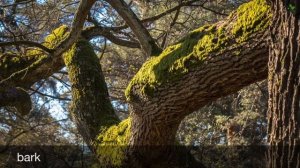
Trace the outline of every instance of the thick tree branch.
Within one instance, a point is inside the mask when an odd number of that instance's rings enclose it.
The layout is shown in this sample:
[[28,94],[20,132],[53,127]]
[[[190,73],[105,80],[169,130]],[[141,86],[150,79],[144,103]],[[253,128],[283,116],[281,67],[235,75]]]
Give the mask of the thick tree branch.
[[85,141],[91,148],[96,153],[96,148],[94,147],[97,135],[111,126],[118,123],[119,121],[118,117],[114,113],[113,107],[110,101],[108,92],[104,77],[99,60],[92,47],[87,40],[80,40],[73,45],[72,49],[68,53],[64,55],[64,60],[69,72],[68,75],[70,80],[72,84],[72,100],[71,113],[73,114],[79,131]]
[[[44,61],[35,71],[31,72],[31,77],[35,78],[34,80],[32,79],[29,80],[27,87],[32,86],[30,85],[34,84],[29,81],[37,81],[42,78],[40,77],[46,78],[50,76],[55,72],[62,68],[64,64],[61,57],[62,54],[69,49],[80,36],[82,30],[87,16],[92,6],[95,2],[97,0],[81,0],[78,8],[76,12],[74,20],[72,24],[71,30],[68,37],[59,44],[54,50],[51,58]],[[25,79],[23,80],[27,83]],[[52,66],[55,65],[54,67]]]
[[[268,46],[266,41],[267,33],[267,28],[270,22],[269,8],[265,2],[266,1],[256,0],[243,5],[226,20],[222,22],[209,26],[205,26],[196,30],[176,44],[167,48],[160,56],[152,58],[144,64],[140,70],[132,80],[126,91],[126,95],[131,105],[133,120],[133,129],[131,143],[133,146],[138,145],[169,145],[174,143],[177,127],[182,119],[188,114],[219,98],[235,92],[250,84],[263,79],[267,78]],[[143,132],[153,132],[145,137]]]

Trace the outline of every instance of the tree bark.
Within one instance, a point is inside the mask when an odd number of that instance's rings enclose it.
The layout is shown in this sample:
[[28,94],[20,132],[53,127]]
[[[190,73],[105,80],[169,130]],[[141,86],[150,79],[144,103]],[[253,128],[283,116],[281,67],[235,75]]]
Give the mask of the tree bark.
[[300,151],[299,147],[300,143],[300,94],[300,51],[299,40],[300,42],[299,28],[300,24],[299,17],[295,15],[287,9],[289,4],[284,4],[285,1],[277,0],[272,2],[273,20],[273,25],[271,28],[271,44],[269,60],[269,75],[268,82],[269,90],[268,127],[268,139],[270,143],[269,160],[268,166],[271,168],[285,168],[300,167]]
[[[160,65],[165,66],[169,58],[163,57],[157,64],[153,65],[151,63],[156,62],[156,58],[145,63],[141,69],[133,79],[127,89],[127,97],[131,104],[133,123],[133,127],[137,127],[133,133],[132,144],[138,144],[142,145],[151,144],[172,144],[172,140],[176,131],[174,131],[184,116],[202,107],[208,103],[215,100],[220,97],[233,93],[252,83],[266,78],[267,74],[267,62],[268,48],[265,43],[266,35],[266,29],[262,29],[247,37],[246,41],[240,42],[230,38],[223,48],[212,51],[205,55],[205,60],[194,60],[197,58],[196,53],[187,51],[181,48],[177,50],[184,51],[179,55],[192,55],[194,57],[186,62],[188,70],[172,78],[171,65],[164,69]],[[225,34],[232,37],[232,23],[236,22],[237,16],[235,12],[227,21],[217,25],[211,32],[204,30],[199,34],[206,33],[219,38],[217,34],[221,29],[225,30]],[[152,84],[150,78],[152,74],[147,74],[148,71],[154,71],[157,80],[162,80]],[[160,79],[158,73],[162,71],[169,71],[161,76],[165,79]],[[187,42],[193,40],[194,34],[185,39]],[[153,131],[146,130],[142,125],[148,125]],[[198,42],[206,38],[202,36],[199,38],[195,37]],[[140,133],[144,135],[148,133],[151,138],[144,138]],[[172,54],[176,55],[176,51],[172,51],[168,57],[172,57]],[[264,19],[268,19],[266,11]],[[193,67],[192,62],[198,65]],[[196,47],[196,44],[188,47]],[[150,135],[156,132],[158,132],[154,135]],[[147,76],[150,76],[147,81]],[[195,63],[194,61],[200,61]]]

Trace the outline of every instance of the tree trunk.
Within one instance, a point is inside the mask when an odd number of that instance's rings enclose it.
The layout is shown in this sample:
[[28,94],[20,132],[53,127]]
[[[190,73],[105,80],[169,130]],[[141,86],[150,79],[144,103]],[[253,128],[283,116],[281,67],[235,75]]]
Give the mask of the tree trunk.
[[271,28],[271,44],[269,62],[269,76],[268,81],[269,89],[268,130],[268,139],[271,144],[268,157],[269,161],[268,166],[271,168],[289,168],[300,167],[300,155],[299,151],[300,139],[300,93],[300,47],[299,43],[300,39],[299,28],[300,24],[299,17],[294,15],[293,13],[289,11],[282,0],[277,0],[272,4],[273,18],[273,25]]

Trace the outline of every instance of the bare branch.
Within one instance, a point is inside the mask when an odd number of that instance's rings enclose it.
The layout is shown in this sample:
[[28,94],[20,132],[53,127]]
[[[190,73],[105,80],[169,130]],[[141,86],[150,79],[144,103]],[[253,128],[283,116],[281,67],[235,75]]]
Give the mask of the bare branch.
[[83,29],[82,36],[85,37],[87,39],[91,39],[98,36],[101,36],[106,38],[115,44],[122,46],[128,47],[131,48],[140,48],[140,44],[137,42],[130,41],[126,40],[123,40],[115,36],[109,29],[110,28],[105,28],[100,26],[97,26],[93,27],[89,27],[84,30]]
[[112,6],[125,21],[132,30],[137,37],[140,43],[141,47],[147,56],[155,55],[159,54],[161,51],[160,46],[159,48],[155,41],[151,36],[147,29],[144,27],[142,23],[130,8],[123,0],[104,0],[107,2]]
[[76,13],[75,16],[70,33],[70,34],[67,39],[62,42],[55,50],[53,53],[55,56],[59,56],[64,52],[70,48],[73,43],[77,40],[80,35],[84,25],[84,23],[87,17],[92,6],[95,2],[97,0],[81,0],[81,1],[78,8]]

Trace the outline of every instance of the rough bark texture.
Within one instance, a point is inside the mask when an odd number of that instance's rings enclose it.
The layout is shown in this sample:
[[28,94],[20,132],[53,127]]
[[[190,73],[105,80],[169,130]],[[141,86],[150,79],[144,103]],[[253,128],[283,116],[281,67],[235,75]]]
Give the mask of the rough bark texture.
[[66,64],[70,81],[72,85],[72,102],[70,110],[79,131],[85,141],[100,160],[101,166],[109,165],[113,166],[120,165],[125,155],[124,156],[125,145],[128,145],[128,142],[130,134],[130,118],[121,122],[120,121],[114,112],[111,102],[110,102],[107,88],[99,61],[91,45],[86,40],[82,39],[75,43],[70,50],[63,55],[65,64]]
[[269,124],[268,129],[268,139],[271,146],[269,154],[269,168],[285,168],[300,167],[300,107],[300,79],[300,48],[299,43],[300,39],[299,28],[300,24],[299,17],[288,11],[284,1],[277,0],[272,3],[273,17],[273,27],[271,27],[271,43],[269,63],[269,76],[268,80],[269,90],[269,99],[268,120]]
[[[176,131],[181,120],[188,114],[219,98],[237,91],[243,87],[259,80],[266,78],[267,74],[267,60],[268,50],[264,39],[266,39],[266,28],[269,23],[268,7],[264,1],[256,0],[242,6],[225,21],[219,24],[201,28],[195,31],[180,43],[170,47],[161,55],[150,60],[144,64],[127,89],[127,98],[130,100],[132,112],[132,137],[129,143],[133,146],[146,145],[173,145]],[[247,25],[246,20],[239,20],[246,16],[250,20],[251,24]],[[238,22],[245,22],[239,27]]]

